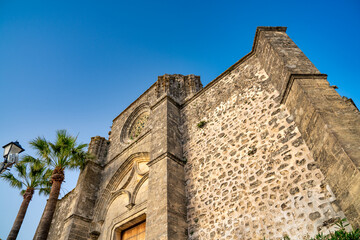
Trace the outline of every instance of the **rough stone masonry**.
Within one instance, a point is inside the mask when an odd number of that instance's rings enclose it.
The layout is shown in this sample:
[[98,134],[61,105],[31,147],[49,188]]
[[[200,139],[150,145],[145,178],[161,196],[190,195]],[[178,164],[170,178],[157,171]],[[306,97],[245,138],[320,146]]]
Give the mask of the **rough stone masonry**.
[[327,233],[335,229],[334,223],[346,217],[352,228],[360,228],[360,114],[353,102],[342,97],[331,87],[326,79],[287,35],[285,27],[257,27],[252,51],[203,88],[199,76],[174,74],[159,76],[156,82],[114,120],[108,140],[98,136],[91,139],[89,151],[97,157],[89,162],[81,173],[76,188],[59,201],[48,239],[105,239],[120,240],[128,229],[140,223],[146,223],[146,240],[171,239],[281,239],[285,235],[293,239],[306,239],[320,232]]

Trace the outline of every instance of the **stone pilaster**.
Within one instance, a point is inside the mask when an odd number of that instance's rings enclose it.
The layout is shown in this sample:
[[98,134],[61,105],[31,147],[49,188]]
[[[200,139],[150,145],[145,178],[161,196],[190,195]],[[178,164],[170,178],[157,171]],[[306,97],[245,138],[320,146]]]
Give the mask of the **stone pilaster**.
[[[148,197],[147,218],[146,237],[148,240],[173,239],[179,240],[187,238],[186,209],[186,204],[184,174],[184,164],[182,151],[181,138],[179,127],[181,119],[180,114],[180,105],[173,99],[177,96],[185,97],[185,92],[181,93],[170,90],[174,88],[174,81],[168,86],[163,84],[164,78],[172,80],[174,76],[166,77],[158,79],[158,98],[159,100],[152,108],[153,121],[151,153],[151,158],[149,164],[149,184]],[[195,90],[190,90],[191,95],[195,94],[199,87]]]

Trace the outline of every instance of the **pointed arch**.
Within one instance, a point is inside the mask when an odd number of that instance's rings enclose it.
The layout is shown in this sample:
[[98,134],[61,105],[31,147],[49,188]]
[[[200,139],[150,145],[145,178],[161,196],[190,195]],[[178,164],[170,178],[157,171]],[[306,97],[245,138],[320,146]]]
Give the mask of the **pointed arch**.
[[[131,155],[124,161],[113,175],[103,191],[99,197],[95,207],[94,214],[94,227],[100,228],[106,217],[108,209],[112,202],[118,197],[123,194],[127,194],[130,203],[126,206],[129,210],[135,203],[135,199],[138,192],[141,186],[148,178],[148,171],[141,171],[139,167],[139,163],[149,162],[150,157],[148,152],[139,152]],[[132,193],[126,189],[136,174],[142,177],[135,187]],[[119,187],[119,186],[123,181],[125,177],[127,177],[126,181]]]

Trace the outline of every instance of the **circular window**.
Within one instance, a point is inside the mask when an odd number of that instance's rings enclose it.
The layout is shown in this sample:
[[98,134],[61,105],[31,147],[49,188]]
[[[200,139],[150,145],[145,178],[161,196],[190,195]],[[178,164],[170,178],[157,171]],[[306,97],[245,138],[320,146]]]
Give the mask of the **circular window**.
[[129,132],[128,136],[130,140],[134,140],[135,139],[140,135],[142,131],[147,125],[149,117],[149,113],[147,112],[143,112],[145,113],[140,114],[135,120],[131,126]]
[[135,109],[130,115],[125,122],[122,128],[120,139],[122,143],[128,144],[139,137],[145,132],[148,127],[148,125],[150,113],[149,105],[145,103],[146,104],[142,104]]

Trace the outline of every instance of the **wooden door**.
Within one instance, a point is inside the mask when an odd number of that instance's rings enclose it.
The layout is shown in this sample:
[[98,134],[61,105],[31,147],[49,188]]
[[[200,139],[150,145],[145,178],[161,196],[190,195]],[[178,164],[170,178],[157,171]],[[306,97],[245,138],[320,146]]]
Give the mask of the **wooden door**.
[[145,235],[146,221],[135,226],[123,231],[121,234],[121,240],[145,240]]

